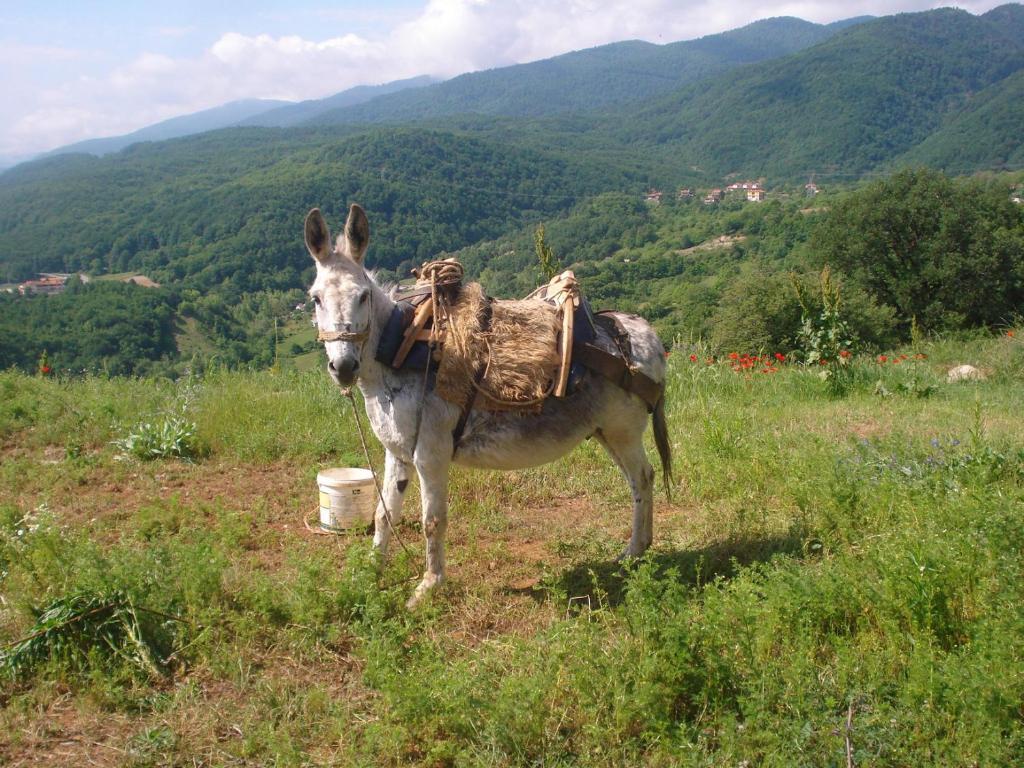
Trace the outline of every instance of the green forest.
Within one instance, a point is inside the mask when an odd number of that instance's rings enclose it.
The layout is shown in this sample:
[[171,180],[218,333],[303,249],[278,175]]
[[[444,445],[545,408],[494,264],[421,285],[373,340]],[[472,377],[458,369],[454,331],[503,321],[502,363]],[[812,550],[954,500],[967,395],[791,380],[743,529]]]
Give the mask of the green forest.
[[[799,329],[806,313],[796,287],[814,297],[819,274],[827,265],[839,284],[853,342],[867,349],[879,349],[910,340],[912,333],[967,332],[1004,327],[1018,317],[1024,302],[1024,208],[1010,199],[1024,174],[965,179],[917,168],[848,190],[808,198],[799,191],[761,203],[748,203],[737,194],[712,207],[694,199],[646,203],[640,195],[607,192],[582,201],[561,216],[544,219],[546,241],[562,268],[574,269],[594,307],[630,310],[650,320],[667,343],[705,341],[720,350],[799,352]],[[113,374],[173,373],[207,364],[264,366],[308,349],[284,342],[285,328],[306,325],[309,314],[293,310],[305,301],[301,280],[310,263],[297,223],[291,234],[295,280],[254,292],[230,280],[202,289],[202,271],[165,291],[104,282],[74,286],[61,296],[0,297],[0,366],[33,370],[44,349],[59,371],[103,371]],[[439,249],[423,256],[455,255],[490,294],[505,298],[523,296],[544,279],[534,248],[536,225],[531,222],[509,235],[457,249]],[[380,267],[373,231],[369,266]],[[381,274],[401,276],[411,260]],[[203,341],[198,346],[183,330],[196,328]],[[372,229],[379,213],[370,206]]]

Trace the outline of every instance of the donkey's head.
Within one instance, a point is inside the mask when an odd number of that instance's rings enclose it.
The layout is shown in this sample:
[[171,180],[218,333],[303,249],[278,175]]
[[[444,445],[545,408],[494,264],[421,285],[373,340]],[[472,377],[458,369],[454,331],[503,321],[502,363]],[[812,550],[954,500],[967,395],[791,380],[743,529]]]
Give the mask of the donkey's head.
[[372,281],[363,267],[363,260],[369,241],[369,227],[366,214],[360,206],[352,204],[343,232],[332,246],[329,229],[319,209],[312,209],[305,219],[305,242],[316,263],[316,278],[309,292],[314,302],[320,341],[324,342],[328,359],[328,371],[339,385],[346,386],[352,383],[358,374],[362,352],[370,333],[372,318]]

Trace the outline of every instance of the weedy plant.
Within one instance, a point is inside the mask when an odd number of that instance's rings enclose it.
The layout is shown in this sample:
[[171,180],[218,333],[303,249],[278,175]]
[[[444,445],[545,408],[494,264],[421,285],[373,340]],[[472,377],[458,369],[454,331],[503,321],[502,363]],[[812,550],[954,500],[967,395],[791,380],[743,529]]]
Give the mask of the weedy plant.
[[853,334],[842,312],[842,298],[839,284],[832,279],[830,268],[826,266],[820,275],[821,311],[817,312],[811,309],[812,302],[800,282],[794,276],[792,283],[802,310],[802,318],[798,338],[806,364],[822,366],[821,375],[831,395],[837,397],[845,396],[850,388],[850,361],[853,351],[854,341]]
[[143,422],[136,425],[125,437],[111,441],[126,454],[144,460],[175,458],[193,460],[199,457],[202,452],[196,436],[196,424],[181,417],[170,416],[160,420]]
[[0,654],[0,668],[7,676],[17,679],[27,676],[37,667],[54,660],[79,669],[88,668],[99,657],[117,657],[144,674],[159,676],[160,671],[153,639],[140,622],[132,599],[120,589],[107,592],[83,591],[57,598],[40,610],[35,624],[28,635]]

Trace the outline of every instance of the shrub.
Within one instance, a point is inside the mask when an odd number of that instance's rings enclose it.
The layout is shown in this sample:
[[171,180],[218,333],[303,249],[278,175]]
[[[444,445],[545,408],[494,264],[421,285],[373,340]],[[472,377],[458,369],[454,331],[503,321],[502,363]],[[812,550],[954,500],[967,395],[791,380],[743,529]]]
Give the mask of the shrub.
[[[762,265],[743,272],[726,287],[712,317],[711,340],[720,349],[777,350],[789,352],[801,347],[800,334],[804,314],[819,314],[825,309],[817,287],[820,281],[819,272],[783,273]],[[832,271],[832,281],[842,285],[844,315],[851,335],[868,346],[888,347],[895,341],[896,316],[891,308],[878,305],[865,291],[854,284],[845,282],[842,275]],[[795,280],[806,296],[807,308],[803,308],[793,288]]]

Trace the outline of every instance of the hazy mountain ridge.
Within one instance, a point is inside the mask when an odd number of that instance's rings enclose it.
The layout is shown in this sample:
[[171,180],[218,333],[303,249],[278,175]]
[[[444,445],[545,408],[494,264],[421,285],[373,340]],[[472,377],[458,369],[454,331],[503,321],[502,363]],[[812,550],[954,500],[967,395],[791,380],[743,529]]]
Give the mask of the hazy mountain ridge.
[[351,107],[385,95],[408,89],[421,88],[438,82],[435,78],[424,75],[373,86],[357,86],[322,99],[307,100],[264,111],[238,123],[242,126],[277,127],[290,127],[312,120],[324,112]]
[[58,148],[43,154],[47,156],[59,154],[82,153],[101,155],[116,152],[138,142],[149,141],[161,141],[237,125],[252,116],[284,106],[289,102],[277,100],[250,99],[230,102],[217,107],[168,119],[123,135],[85,140]]
[[588,111],[640,101],[747,63],[783,56],[815,44],[839,32],[844,24],[820,25],[789,17],[763,20],[729,32],[664,45],[627,41],[576,51],[540,61],[465,74],[427,88],[381,97],[358,106],[321,113],[310,122],[318,124],[397,122],[450,117],[466,113],[518,117],[529,117]]
[[252,99],[235,101],[221,106],[169,119],[121,136],[91,139],[64,146],[43,154],[42,157],[58,154],[85,153],[95,155],[103,155],[119,151],[136,143],[147,141],[163,141],[226,128],[251,126],[266,127],[289,127],[310,120],[322,112],[353,106],[381,96],[406,89],[426,86],[437,81],[427,75],[373,86],[357,86],[322,99],[307,100],[297,103],[279,100]]

